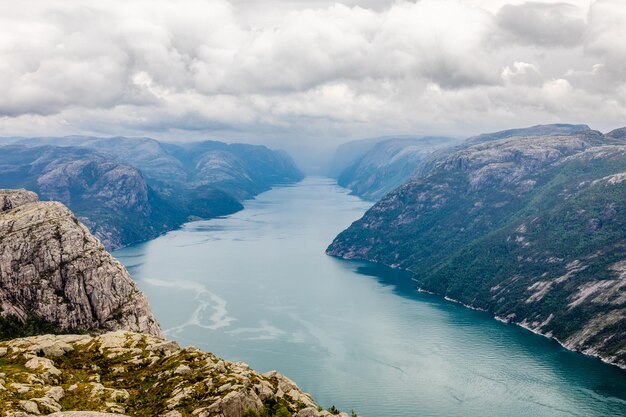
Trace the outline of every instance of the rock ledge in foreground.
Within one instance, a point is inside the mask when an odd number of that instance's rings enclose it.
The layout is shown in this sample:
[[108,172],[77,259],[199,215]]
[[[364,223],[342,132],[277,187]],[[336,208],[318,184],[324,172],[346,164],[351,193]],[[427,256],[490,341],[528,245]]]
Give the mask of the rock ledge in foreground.
[[330,412],[320,411],[310,395],[303,392],[292,381],[275,371],[260,374],[250,369],[247,364],[226,361],[192,347],[182,349],[175,343],[144,334],[116,331],[94,337],[83,335],[45,335],[0,342],[0,416],[29,417],[43,415],[62,417],[101,417],[117,415],[178,417],[185,416],[198,416],[241,417],[245,410],[276,410],[283,407],[296,417],[330,417]]

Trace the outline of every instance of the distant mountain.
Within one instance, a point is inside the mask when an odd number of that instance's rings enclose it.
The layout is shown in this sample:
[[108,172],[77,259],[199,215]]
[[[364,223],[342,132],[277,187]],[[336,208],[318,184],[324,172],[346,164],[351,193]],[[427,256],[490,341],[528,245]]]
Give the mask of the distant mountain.
[[550,126],[525,130],[500,132],[468,140],[465,144],[439,154],[421,174],[386,196],[334,240],[327,250],[328,254],[349,259],[363,259],[410,270],[420,288],[490,312],[503,320],[519,324],[536,332],[555,338],[568,348],[597,356],[626,368],[626,162],[626,140],[619,134],[604,135],[594,130],[558,126],[559,134]]
[[185,167],[186,177],[185,181],[193,188],[203,188],[209,186],[223,191],[241,200],[255,196],[261,192],[269,190],[273,185],[288,183],[301,180],[303,176],[290,156],[285,152],[271,150],[265,146],[242,144],[229,144],[213,141],[179,144],[164,144],[164,148]]
[[467,139],[466,144],[474,144],[515,137],[545,136],[564,135],[568,135],[582,132],[590,130],[590,126],[583,124],[550,124],[548,125],[538,125],[529,127],[512,129],[501,131],[483,134]]
[[2,138],[0,143],[8,144],[0,148],[0,187],[29,189],[39,193],[43,200],[58,200],[68,205],[103,243],[110,249],[153,238],[164,232],[177,227],[189,219],[210,218],[235,212],[243,208],[241,201],[269,189],[274,185],[301,180],[302,175],[288,155],[262,146],[208,142],[178,145],[162,143],[148,138],[98,138],[73,136],[60,138]]
[[338,178],[342,171],[354,164],[357,159],[361,157],[378,143],[391,138],[392,137],[378,137],[374,138],[362,139],[347,142],[338,146],[336,150],[328,170],[329,175],[334,178]]
[[616,129],[606,134],[606,136],[611,137],[617,139],[626,139],[626,127],[622,128]]
[[397,137],[389,137],[350,142],[339,147],[336,154],[331,171],[337,177],[339,185],[350,189],[356,195],[372,200],[377,200],[409,179],[416,169],[427,156],[437,149],[453,145],[457,141],[446,137],[422,137],[401,136]]

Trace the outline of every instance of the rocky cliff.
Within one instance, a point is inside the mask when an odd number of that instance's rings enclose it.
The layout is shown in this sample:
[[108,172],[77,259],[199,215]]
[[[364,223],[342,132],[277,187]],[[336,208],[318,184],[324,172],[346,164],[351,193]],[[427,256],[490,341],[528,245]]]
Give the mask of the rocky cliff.
[[[198,417],[219,416],[224,417],[263,416],[330,417],[332,413],[324,411],[289,379],[275,371],[260,375],[243,363],[228,362],[192,347],[182,349],[174,342],[166,342],[149,335],[118,331],[94,337],[83,335],[40,336],[0,342],[0,416],[28,417],[72,410],[79,410],[135,416]],[[347,417],[345,413],[334,414]],[[53,415],[74,415],[70,413]]]
[[[161,337],[162,334],[145,297],[138,289],[123,266],[113,258],[83,224],[63,204],[56,202],[38,202],[35,194],[24,190],[0,190],[0,201],[2,205],[0,216],[0,315],[4,320],[15,319],[25,322],[35,317],[40,323],[52,325],[62,331],[101,331],[124,329],[149,333]],[[0,330],[8,332],[8,325]]]
[[589,129],[546,126],[488,135],[442,153],[418,176],[385,197],[349,228],[338,236],[328,249],[327,254],[352,259],[363,259],[411,270],[420,288],[490,312],[500,318],[556,339],[568,348],[601,357],[610,362],[626,368],[626,308],[624,263],[626,259],[626,173],[626,141],[618,134],[605,135]]

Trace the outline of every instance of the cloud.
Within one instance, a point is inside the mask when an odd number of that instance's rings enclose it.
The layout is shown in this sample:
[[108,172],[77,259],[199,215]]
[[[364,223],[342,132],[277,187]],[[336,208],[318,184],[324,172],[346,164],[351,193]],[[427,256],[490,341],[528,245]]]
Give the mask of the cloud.
[[0,135],[77,133],[154,135],[173,139],[211,137],[239,140],[330,141],[374,134],[414,133],[467,135],[510,125],[563,121],[597,123],[599,128],[618,126],[626,119],[626,54],[625,50],[626,6],[621,0],[573,0],[563,3],[510,0],[330,1],[272,0],[264,3],[247,0],[190,0],[183,3],[167,0],[87,2],[76,0],[26,1],[0,5]]
[[504,67],[501,73],[501,78],[506,82],[521,84],[536,85],[542,83],[542,76],[537,65],[519,61],[512,63],[512,65]]
[[583,11],[574,5],[567,3],[549,3],[528,2],[518,5],[506,5],[501,8],[496,16],[499,27],[511,36],[514,41],[533,45],[553,47],[557,46],[572,47],[581,45],[586,26]]
[[626,4],[619,0],[599,0],[592,5],[589,14],[589,23],[587,31],[585,35],[585,49],[588,53],[598,57],[604,65],[604,69],[617,81],[626,82],[626,49],[624,46],[626,43]]

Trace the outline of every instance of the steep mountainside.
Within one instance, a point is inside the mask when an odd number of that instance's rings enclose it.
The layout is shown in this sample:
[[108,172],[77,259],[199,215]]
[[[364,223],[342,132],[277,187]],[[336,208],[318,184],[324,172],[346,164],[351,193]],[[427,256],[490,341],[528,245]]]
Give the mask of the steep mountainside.
[[123,329],[145,332],[161,337],[162,333],[152,313],[145,297],[138,289],[120,263],[116,261],[65,206],[57,202],[38,202],[35,194],[24,190],[0,190],[0,199],[3,203],[0,218],[0,338],[16,337],[24,333],[56,330],[61,331],[99,331]]
[[[360,139],[347,142],[338,146],[328,169],[329,177],[336,178],[340,175],[342,171],[354,164],[357,159],[361,157],[378,143],[388,139],[393,139],[390,137],[375,137],[377,138]],[[400,136],[397,138],[408,138],[405,136]]]
[[186,175],[185,170],[181,162],[167,152],[162,143],[150,138],[131,138],[119,137],[107,138],[80,136],[68,136],[64,137],[32,138],[19,138],[5,139],[5,142],[22,145],[39,146],[45,145],[67,147],[78,147],[92,149],[107,155],[111,158],[131,165],[141,170],[147,177],[169,181],[186,181]]
[[[149,417],[158,416],[176,417],[189,416],[253,417],[264,416],[329,417],[334,414],[322,410],[312,399],[310,395],[303,392],[289,379],[275,371],[259,374],[243,363],[228,362],[192,347],[182,349],[174,342],[165,342],[148,335],[118,331],[95,337],[85,335],[41,336],[0,342],[0,416],[31,416],[69,410],[97,411]],[[335,413],[341,417],[347,417],[346,413]],[[92,414],[82,414],[74,417],[86,417]]]
[[284,152],[271,150],[265,146],[242,144],[229,144],[213,141],[179,144],[164,144],[167,151],[178,159],[187,171],[187,179],[193,188],[213,187],[228,193],[239,199],[251,198],[261,192],[269,190],[273,185],[293,182],[301,180],[303,176],[289,155]]
[[400,137],[383,140],[377,143],[367,151],[358,157],[338,175],[338,182],[341,186],[351,189],[353,193],[367,199],[377,200],[409,179],[424,158],[431,154],[434,150],[451,145],[455,143],[453,139],[442,137]]
[[435,150],[422,161],[414,172],[413,176],[418,177],[422,176],[429,172],[437,163],[446,159],[457,152],[475,144],[506,139],[514,137],[529,137],[565,135],[573,134],[590,130],[589,126],[581,124],[549,124],[547,125],[539,125],[523,128],[519,128],[477,135],[455,145]]
[[43,199],[61,201],[68,205],[103,242],[107,248],[115,248],[155,237],[193,218],[210,218],[235,212],[242,208],[241,201],[268,189],[277,184],[299,181],[302,175],[288,155],[260,146],[204,142],[180,145],[164,144],[149,138],[97,138],[73,136],[61,138],[3,138],[0,142],[13,145],[3,146],[0,155],[0,186],[9,188],[22,187],[38,192]]
[[503,132],[500,139],[472,140],[451,152],[442,153],[423,174],[386,196],[348,229],[340,234],[326,251],[331,255],[354,259],[365,259],[411,270],[420,288],[490,312],[497,316],[558,340],[568,348],[599,356],[610,362],[626,367],[626,215],[626,140],[590,130],[543,136],[512,136]]
[[160,142],[149,138],[132,138],[118,137],[106,138],[75,136],[68,137],[32,138],[1,138],[0,143],[28,145],[49,145],[67,147],[76,147],[92,149],[113,159],[134,166],[140,170],[155,189],[166,191],[213,187],[239,199],[250,198],[276,184],[292,182],[302,179],[303,175],[297,168],[290,156],[281,151],[276,151],[260,145],[236,144],[228,144],[216,141],[209,141],[173,144]]
[[[0,156],[0,185],[4,187],[17,188],[25,188],[37,192],[43,200],[59,201],[69,206],[100,240],[108,248],[113,248],[155,237],[178,226],[187,219],[187,213],[178,209],[170,202],[159,196],[147,183],[141,172],[132,166],[116,161],[92,150],[83,148],[42,146],[31,147],[10,145],[3,147]],[[238,208],[240,204],[232,199],[227,208]],[[230,211],[224,210],[218,214]]]

